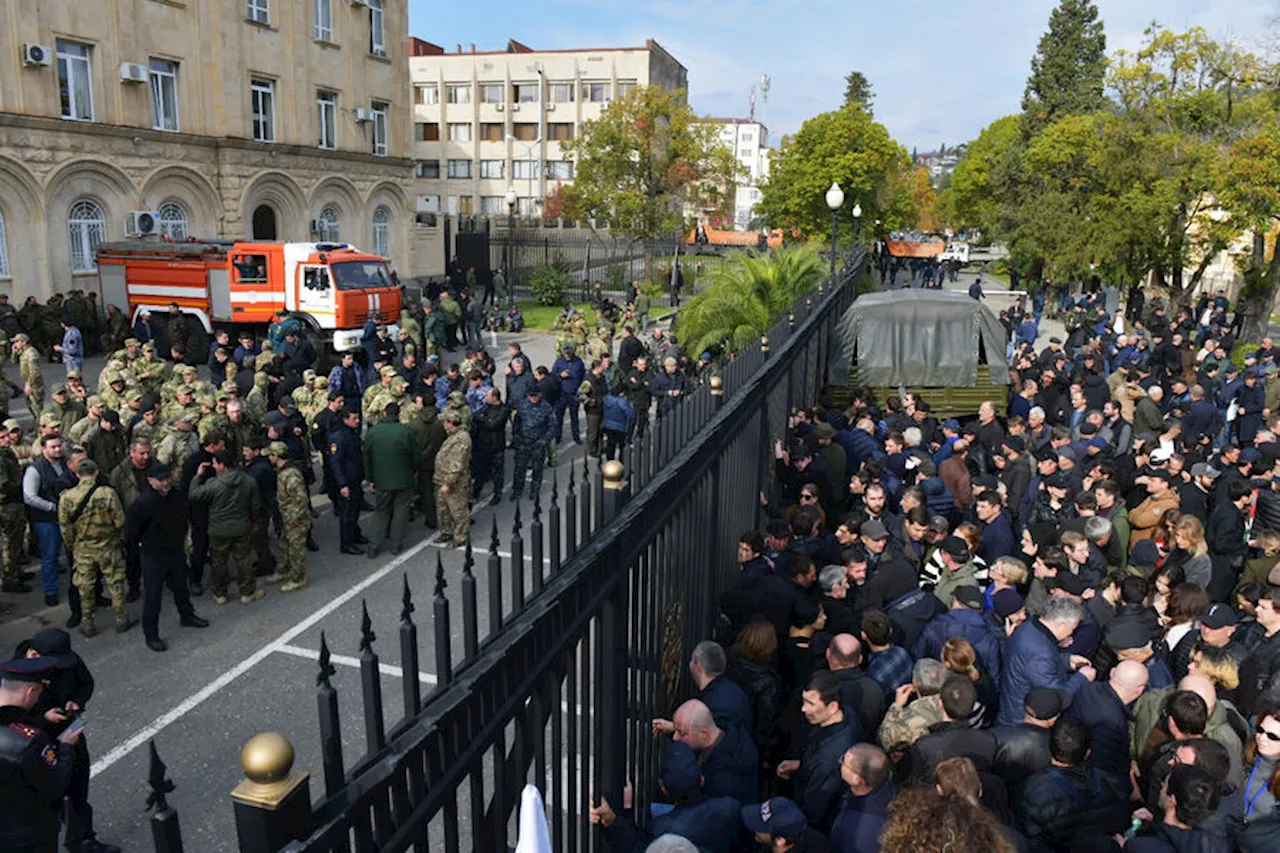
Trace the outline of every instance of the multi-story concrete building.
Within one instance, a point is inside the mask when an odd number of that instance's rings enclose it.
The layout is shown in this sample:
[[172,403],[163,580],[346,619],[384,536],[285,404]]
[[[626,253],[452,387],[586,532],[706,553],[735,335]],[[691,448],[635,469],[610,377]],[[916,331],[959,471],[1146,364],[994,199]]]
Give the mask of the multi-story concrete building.
[[21,297],[77,288],[97,290],[94,256],[98,243],[138,235],[138,211],[157,213],[158,229],[170,238],[205,237],[342,240],[387,256],[402,272],[412,264],[413,204],[405,190],[412,173],[406,0],[86,0],[46,3],[0,0],[0,290]]
[[770,165],[767,127],[753,119],[723,118],[706,119],[718,126],[718,138],[721,144],[732,152],[742,170],[736,186],[733,220],[733,229],[746,231],[755,215],[755,207],[761,196],[759,186],[768,175]]
[[428,228],[439,221],[436,214],[507,216],[506,195],[514,190],[517,215],[539,217],[549,212],[544,201],[574,177],[574,164],[561,149],[561,143],[578,137],[584,122],[597,118],[610,101],[640,86],[653,85],[672,90],[687,90],[687,69],[652,39],[642,47],[536,51],[513,40],[500,51],[463,51],[461,44],[452,51],[412,38],[409,64],[413,88],[413,154],[416,178],[414,196],[419,221]]

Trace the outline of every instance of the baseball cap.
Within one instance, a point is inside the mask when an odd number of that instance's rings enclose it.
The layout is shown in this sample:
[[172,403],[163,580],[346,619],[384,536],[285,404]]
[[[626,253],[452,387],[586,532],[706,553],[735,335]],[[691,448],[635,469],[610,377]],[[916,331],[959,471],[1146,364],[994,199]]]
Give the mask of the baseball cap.
[[1022,596],[1014,589],[1004,589],[995,593],[992,600],[995,613],[1002,619],[1008,618],[1025,607],[1025,602]]
[[1136,622],[1121,621],[1117,623],[1113,622],[1105,636],[1106,642],[1113,650],[1118,651],[1141,648],[1151,643],[1152,639],[1148,628]]
[[266,446],[265,451],[266,455],[284,458],[288,456],[288,449],[284,442],[278,441],[272,441]]
[[667,745],[663,755],[661,780],[668,794],[673,798],[680,799],[695,796],[702,790],[702,776],[696,755],[687,744],[674,742]]
[[1213,629],[1217,629],[1238,624],[1237,614],[1229,605],[1219,602],[1211,605],[1204,613],[1201,618],[1202,626]]
[[753,833],[763,833],[789,841],[800,838],[808,826],[804,816],[798,805],[789,799],[781,797],[775,797],[760,804],[749,805],[741,807],[741,815],[744,826]]
[[1020,453],[1025,450],[1025,443],[1021,436],[1013,435],[1004,437],[1002,444],[1006,447]]
[[940,543],[939,548],[948,555],[957,560],[968,560],[970,555],[968,545],[964,540],[957,536],[949,536]]
[[51,391],[52,394],[63,394],[67,393],[67,386],[63,383],[57,383],[52,386]]
[[1048,487],[1066,489],[1070,488],[1070,481],[1067,475],[1061,472],[1057,472],[1045,478],[1044,482]]
[[1035,719],[1043,721],[1049,720],[1061,714],[1070,704],[1070,696],[1064,692],[1054,688],[1044,687],[1037,687],[1029,690],[1024,699],[1024,707],[1026,712]]
[[1211,479],[1215,479],[1219,476],[1220,472],[1208,463],[1201,462],[1194,464],[1191,468],[1191,474],[1195,477],[1206,477]]
[[967,607],[974,610],[981,610],[983,605],[983,595],[981,590],[976,586],[962,586],[955,589],[954,594],[956,600]]
[[1240,455],[1240,462],[1247,462],[1251,463],[1259,461],[1262,457],[1260,451],[1254,447],[1246,447],[1241,450]]
[[1084,581],[1079,576],[1067,571],[1059,571],[1057,577],[1049,581],[1049,589],[1059,589],[1069,594],[1076,596],[1082,596],[1087,587]]
[[1168,447],[1161,446],[1156,448],[1151,452],[1150,457],[1153,462],[1163,463],[1168,461],[1173,454],[1173,450]]
[[147,477],[155,479],[163,479],[171,476],[172,470],[170,466],[164,463],[156,461],[151,464],[147,471]]
[[874,519],[870,519],[861,525],[860,530],[860,535],[876,540],[888,538],[888,532],[886,527],[881,521]]
[[821,439],[830,439],[834,437],[836,432],[835,428],[829,423],[821,422],[816,425],[814,430],[817,437]]
[[1058,449],[1057,456],[1061,459],[1066,459],[1074,462],[1078,460],[1076,452],[1070,446],[1065,446]]
[[295,411],[297,407],[296,403],[292,396],[286,395],[279,400],[279,407],[287,411]]
[[959,421],[953,418],[945,421],[942,426],[943,429],[954,431],[959,431],[960,427]]

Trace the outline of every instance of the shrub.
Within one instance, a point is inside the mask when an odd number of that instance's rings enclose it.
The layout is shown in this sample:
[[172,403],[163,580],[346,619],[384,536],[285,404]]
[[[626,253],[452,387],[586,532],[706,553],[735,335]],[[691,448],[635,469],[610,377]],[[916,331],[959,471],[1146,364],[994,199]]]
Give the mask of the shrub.
[[530,284],[535,300],[542,305],[563,305],[566,294],[571,284],[571,280],[567,272],[554,266],[540,266],[533,271],[530,277]]

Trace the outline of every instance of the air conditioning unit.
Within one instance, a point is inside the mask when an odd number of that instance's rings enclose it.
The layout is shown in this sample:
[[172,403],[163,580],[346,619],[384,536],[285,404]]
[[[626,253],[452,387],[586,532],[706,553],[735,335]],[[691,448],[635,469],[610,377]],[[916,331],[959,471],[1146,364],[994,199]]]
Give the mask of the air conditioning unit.
[[122,82],[129,82],[144,83],[148,81],[149,75],[149,71],[148,66],[136,63],[122,62],[120,66],[120,78]]
[[22,46],[23,65],[36,66],[48,66],[52,63],[53,53],[51,48],[47,46],[38,44],[24,43]]
[[500,112],[504,111],[505,107],[504,104],[499,103],[495,105],[495,109]]
[[374,118],[374,112],[371,108],[359,107],[355,111],[355,118],[357,122],[371,122]]
[[556,110],[556,106],[553,102],[546,105],[546,111],[550,112]]
[[131,237],[153,235],[159,233],[159,213],[150,211],[129,211],[126,217],[126,234]]
[[513,103],[511,108],[513,112],[519,111],[521,105],[517,103]]

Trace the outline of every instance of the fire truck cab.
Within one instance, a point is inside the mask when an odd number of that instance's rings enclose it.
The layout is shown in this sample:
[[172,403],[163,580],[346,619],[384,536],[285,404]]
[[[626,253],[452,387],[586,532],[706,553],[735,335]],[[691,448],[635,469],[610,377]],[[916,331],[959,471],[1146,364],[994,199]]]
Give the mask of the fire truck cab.
[[348,244],[213,240],[173,243],[127,242],[101,244],[97,253],[103,303],[116,305],[135,321],[143,312],[167,316],[170,304],[175,302],[191,324],[192,358],[203,362],[205,346],[215,327],[228,329],[233,335],[244,327],[260,335],[281,309],[301,321],[324,361],[326,353],[359,349],[364,325],[369,320],[394,324],[401,310],[401,293],[382,257],[362,252]]

